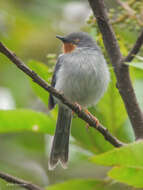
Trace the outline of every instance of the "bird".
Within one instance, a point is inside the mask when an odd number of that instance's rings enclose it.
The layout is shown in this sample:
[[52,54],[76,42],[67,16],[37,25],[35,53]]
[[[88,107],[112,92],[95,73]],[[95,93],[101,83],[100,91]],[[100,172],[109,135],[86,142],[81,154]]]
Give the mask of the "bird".
[[[51,86],[61,93],[71,102],[81,106],[85,109],[92,106],[95,106],[107,89],[110,79],[110,75],[108,67],[104,57],[99,47],[96,42],[88,33],[84,32],[75,32],[62,36],[57,35],[56,38],[62,41],[63,47],[63,53],[58,56],[51,82]],[[70,128],[73,115],[72,110],[65,105],[56,98],[51,94],[49,96],[48,107],[51,111],[58,103],[58,116],[57,120],[55,133],[51,149],[49,161],[49,169],[52,170],[60,163],[63,168],[67,168],[69,148],[69,144]]]

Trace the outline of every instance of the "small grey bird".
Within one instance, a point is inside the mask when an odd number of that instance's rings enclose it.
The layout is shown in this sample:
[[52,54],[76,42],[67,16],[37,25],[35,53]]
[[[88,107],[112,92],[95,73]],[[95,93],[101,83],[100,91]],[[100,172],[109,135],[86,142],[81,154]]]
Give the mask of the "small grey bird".
[[[83,32],[75,32],[63,37],[59,36],[55,36],[63,42],[63,53],[59,56],[57,61],[52,79],[51,85],[56,89],[64,94],[67,99],[73,103],[78,103],[84,108],[95,105],[103,95],[107,88],[110,78],[108,67],[103,55],[96,43],[87,33]],[[55,134],[51,150],[49,164],[49,169],[54,169],[59,162],[60,162],[64,169],[66,168],[68,159],[69,143],[70,128],[72,117],[72,110],[71,110],[50,94],[49,100],[49,104],[48,106],[50,110],[54,108],[55,104],[58,103],[59,108]]]

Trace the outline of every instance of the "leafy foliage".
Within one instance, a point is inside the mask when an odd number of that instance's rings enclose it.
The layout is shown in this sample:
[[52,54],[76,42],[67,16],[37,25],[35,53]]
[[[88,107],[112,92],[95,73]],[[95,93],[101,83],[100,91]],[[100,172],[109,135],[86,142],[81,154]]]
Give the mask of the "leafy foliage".
[[129,185],[131,185],[138,188],[142,188],[143,186],[143,179],[142,181],[143,175],[143,169],[139,168],[125,167],[114,167],[108,174],[110,177],[121,182],[125,183]]
[[143,62],[133,62],[131,63],[125,63],[128,65],[132,67],[133,67],[143,70]]
[[[44,113],[32,111],[33,110],[23,109],[17,109],[15,110],[7,110],[9,111],[0,110],[0,133],[18,132],[27,131],[40,132],[44,133],[53,134],[54,133],[54,129],[55,128],[51,127],[55,125],[55,121],[52,119],[53,118],[44,114]],[[10,119],[7,119],[8,118]]]
[[105,153],[98,156],[93,157],[92,160],[94,162],[97,164],[101,164],[107,166],[116,166],[108,173],[109,175],[109,176],[121,182],[124,182],[128,184],[132,185],[136,187],[143,187],[143,181],[142,183],[143,173],[143,157],[142,153],[143,145],[143,141],[139,141],[125,146],[119,149],[115,149],[111,151]]
[[[68,190],[66,189],[73,190],[77,190],[81,189],[86,190],[94,190],[92,189],[101,190],[115,190],[113,189],[119,190],[121,187],[122,186],[118,186],[118,184],[111,184],[109,180],[109,182],[107,181],[102,180],[88,179],[82,180],[84,179],[75,179],[77,180],[72,180],[59,184],[48,187],[47,190]],[[123,190],[127,187],[123,187],[123,185],[122,188]]]
[[[47,82],[49,82],[49,79],[50,75],[48,70],[48,66],[45,65],[41,62],[39,62],[32,60],[30,62],[29,60],[28,66],[33,70],[41,77]],[[44,103],[47,104],[48,104],[48,92],[47,92],[41,87],[30,79],[30,81],[31,85],[37,96],[39,96]]]

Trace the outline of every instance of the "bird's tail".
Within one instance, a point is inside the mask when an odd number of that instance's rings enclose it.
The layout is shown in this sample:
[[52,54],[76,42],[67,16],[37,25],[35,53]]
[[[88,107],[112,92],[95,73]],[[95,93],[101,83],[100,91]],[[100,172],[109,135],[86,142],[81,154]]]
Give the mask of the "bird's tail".
[[55,134],[51,150],[50,158],[49,163],[49,169],[54,169],[58,163],[59,161],[64,169],[65,167],[66,169],[66,165],[68,160],[69,142],[70,128],[72,117],[72,111],[69,109],[65,107],[60,105],[59,108],[58,117],[57,121]]

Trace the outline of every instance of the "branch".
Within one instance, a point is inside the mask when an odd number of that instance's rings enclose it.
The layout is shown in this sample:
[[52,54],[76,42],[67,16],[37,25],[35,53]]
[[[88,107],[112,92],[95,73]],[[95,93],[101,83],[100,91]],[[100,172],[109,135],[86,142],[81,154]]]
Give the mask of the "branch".
[[21,187],[23,187],[27,189],[28,190],[42,190],[44,189],[40,187],[34,184],[33,184],[30,182],[17,178],[8,174],[6,174],[2,172],[0,172],[0,178],[1,178],[6,181],[13,184],[18,185]]
[[[131,17],[131,16],[135,18],[140,26],[142,26],[143,25],[142,21],[140,21],[138,17],[135,15],[134,16],[130,14],[129,14],[127,10],[125,10],[124,14],[123,14],[118,18],[115,20],[109,22],[113,25],[116,24],[117,24],[122,22],[129,17]],[[132,0],[128,1],[127,7],[128,5],[129,9],[131,9],[132,14],[134,12],[135,13],[133,9],[130,7],[136,3],[136,0]],[[121,2],[119,1],[121,0],[117,0],[117,1],[122,7],[122,4],[121,3],[125,3],[123,2],[119,3]]]
[[10,59],[16,66],[26,74],[33,79],[33,81],[40,85],[40,86],[60,100],[62,103],[66,105],[75,112],[78,116],[80,118],[89,124],[89,126],[90,126],[98,130],[104,137],[104,138],[114,146],[117,147],[119,147],[123,145],[123,143],[121,142],[109,133],[105,127],[103,127],[100,123],[97,127],[93,116],[90,117],[87,113],[84,112],[84,110],[81,110],[78,105],[70,103],[65,97],[54,88],[51,86],[50,86],[32,70],[25,65],[15,54],[8,49],[0,42],[0,52]]
[[91,7],[96,18],[100,31],[101,31],[104,43],[104,44],[106,48],[111,61],[113,64],[113,65],[117,66],[118,65],[119,67],[120,61],[122,58],[120,51],[120,49],[116,39],[114,31],[113,31],[108,19],[106,9],[103,0],[88,0]]
[[120,0],[116,0],[121,7],[126,10],[129,15],[133,17],[135,16],[136,12],[137,11],[135,11],[131,8],[127,2],[124,2]]
[[129,73],[129,69],[127,65],[124,64],[124,61],[114,32],[110,24],[109,23],[106,9],[104,4],[104,0],[88,0],[91,7],[95,16],[100,30],[102,34],[104,43],[108,54],[114,69],[115,74],[117,79],[117,86],[124,103],[135,134],[137,140],[138,139],[143,138],[143,114],[139,106],[131,81]]
[[139,51],[143,43],[143,30],[142,30],[136,41],[136,42],[131,50],[128,55],[125,59],[125,62],[131,62],[135,56]]
[[124,2],[120,0],[116,0],[119,5],[125,10],[128,16],[134,19],[136,19],[137,23],[141,26],[143,26],[143,24],[142,20],[139,19],[137,15],[135,10],[133,10],[130,6],[131,2],[130,4],[126,2]]
[[128,16],[127,12],[126,14],[121,15],[120,17],[115,20],[112,21],[111,19],[110,23],[112,25],[118,24],[124,21]]

